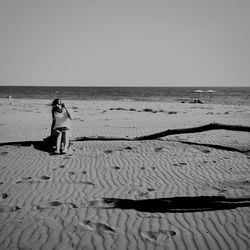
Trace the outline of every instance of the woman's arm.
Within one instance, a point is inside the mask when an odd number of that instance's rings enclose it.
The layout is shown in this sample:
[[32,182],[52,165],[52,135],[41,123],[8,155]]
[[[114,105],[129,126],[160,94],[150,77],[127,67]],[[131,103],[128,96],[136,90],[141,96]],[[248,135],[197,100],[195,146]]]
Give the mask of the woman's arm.
[[65,104],[63,104],[63,106],[65,109],[70,120],[71,119],[72,121],[72,118]]
[[52,113],[52,120],[51,131],[51,135],[52,135],[55,124],[55,120],[54,113]]

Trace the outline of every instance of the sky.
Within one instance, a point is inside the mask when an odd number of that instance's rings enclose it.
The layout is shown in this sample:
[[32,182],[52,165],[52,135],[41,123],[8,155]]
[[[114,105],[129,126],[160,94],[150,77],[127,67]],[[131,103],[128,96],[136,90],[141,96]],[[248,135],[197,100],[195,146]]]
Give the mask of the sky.
[[250,86],[250,0],[244,0],[78,0],[0,0],[0,85],[65,86],[200,86]]

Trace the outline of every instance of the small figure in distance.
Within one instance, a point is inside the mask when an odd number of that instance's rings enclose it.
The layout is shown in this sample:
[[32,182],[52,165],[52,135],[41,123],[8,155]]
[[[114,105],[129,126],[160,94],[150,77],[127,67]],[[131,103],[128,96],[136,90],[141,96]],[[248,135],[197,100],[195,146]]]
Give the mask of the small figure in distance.
[[[71,128],[71,121],[72,119],[70,114],[65,104],[59,99],[54,99],[52,103],[52,116],[51,135],[56,135],[56,149],[53,154],[58,154],[63,153],[61,154],[66,154],[69,146],[69,140]],[[63,145],[63,147],[61,150],[61,145]]]
[[10,95],[8,95],[9,104],[12,105],[12,96]]

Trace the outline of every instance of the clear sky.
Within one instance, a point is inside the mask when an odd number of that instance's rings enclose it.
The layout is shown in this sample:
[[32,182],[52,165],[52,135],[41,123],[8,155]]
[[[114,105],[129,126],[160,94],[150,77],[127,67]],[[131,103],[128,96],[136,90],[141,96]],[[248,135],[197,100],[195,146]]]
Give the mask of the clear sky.
[[250,0],[97,0],[0,0],[0,85],[46,85],[113,86],[239,86],[250,86]]

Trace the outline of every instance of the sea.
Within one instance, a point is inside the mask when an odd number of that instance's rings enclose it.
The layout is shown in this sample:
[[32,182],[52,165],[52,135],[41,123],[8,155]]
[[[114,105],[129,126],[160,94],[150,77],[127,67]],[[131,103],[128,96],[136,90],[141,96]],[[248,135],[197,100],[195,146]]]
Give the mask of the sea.
[[48,99],[52,100],[58,98],[65,100],[113,100],[136,101],[165,102],[180,102],[185,103],[192,102],[196,99],[199,99],[206,103],[233,105],[250,105],[250,87],[182,87],[87,87],[43,86],[0,86],[0,98],[25,99]]

